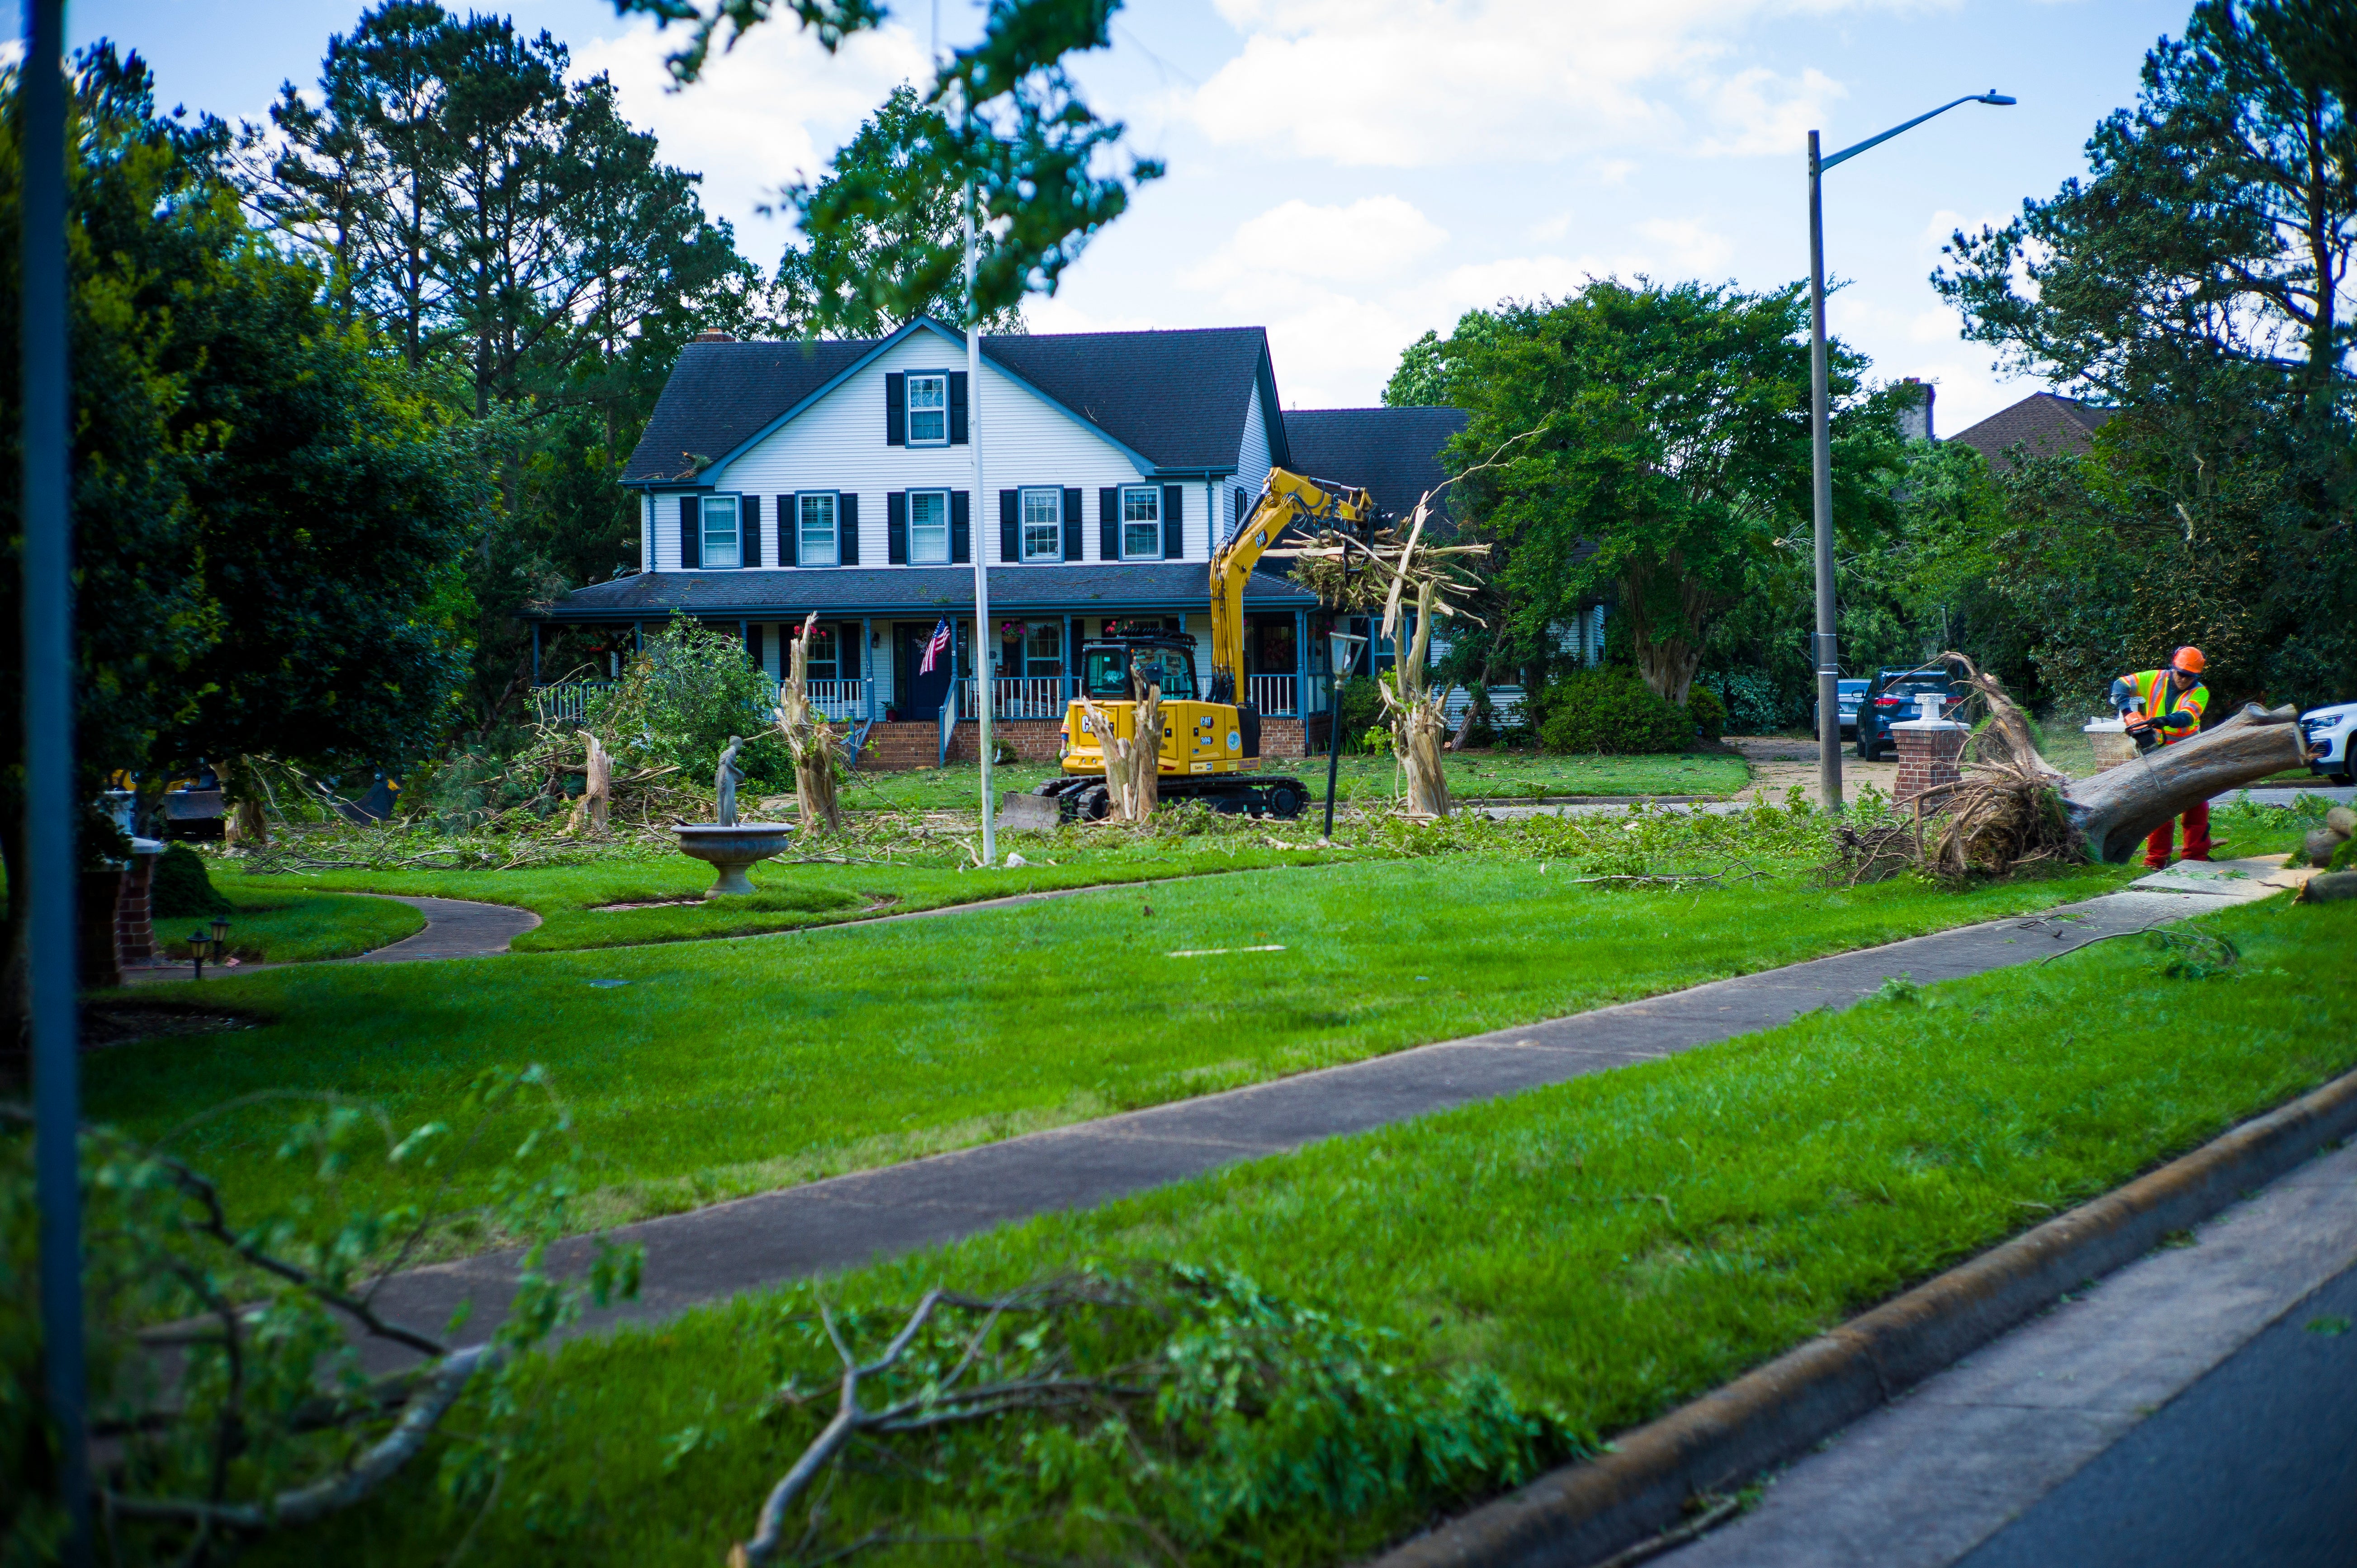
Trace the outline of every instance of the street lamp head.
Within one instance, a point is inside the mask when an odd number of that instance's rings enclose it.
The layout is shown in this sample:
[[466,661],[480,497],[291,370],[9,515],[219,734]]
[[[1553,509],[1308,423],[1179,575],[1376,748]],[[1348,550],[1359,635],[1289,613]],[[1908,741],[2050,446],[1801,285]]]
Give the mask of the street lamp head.
[[2018,102],[2014,97],[1998,93],[1992,89],[1990,91],[1975,100],[1975,102],[1996,106],[2014,106]]

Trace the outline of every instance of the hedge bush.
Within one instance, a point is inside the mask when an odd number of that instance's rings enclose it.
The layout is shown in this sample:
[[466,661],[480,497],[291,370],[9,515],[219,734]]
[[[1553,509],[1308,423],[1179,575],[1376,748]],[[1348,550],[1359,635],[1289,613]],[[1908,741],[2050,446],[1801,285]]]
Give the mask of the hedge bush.
[[232,908],[228,898],[211,885],[204,859],[182,842],[167,843],[150,876],[151,914],[159,918],[195,918],[227,912]]
[[1550,686],[1540,731],[1545,749],[1557,753],[1641,754],[1683,751],[1692,743],[1695,721],[1687,711],[1653,693],[1631,670],[1608,668],[1579,672]]
[[1716,744],[1725,734],[1727,709],[1717,694],[1706,686],[1697,683],[1691,687],[1686,707],[1689,717],[1705,742]]
[[1365,737],[1368,730],[1384,725],[1384,709],[1375,680],[1362,674],[1348,681],[1338,694],[1338,709],[1341,729],[1341,746],[1344,750],[1358,753],[1369,751]]

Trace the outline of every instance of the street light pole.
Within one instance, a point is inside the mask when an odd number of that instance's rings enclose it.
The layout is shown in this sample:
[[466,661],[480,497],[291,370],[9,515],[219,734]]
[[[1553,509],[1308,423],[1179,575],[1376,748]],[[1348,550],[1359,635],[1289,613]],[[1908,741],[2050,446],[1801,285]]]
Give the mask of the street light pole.
[[1817,681],[1821,800],[1824,810],[1837,813],[1843,807],[1842,766],[1839,748],[1838,646],[1835,608],[1829,425],[1829,378],[1822,220],[1822,176],[1825,170],[1964,102],[2012,105],[2017,100],[1992,91],[1985,94],[1961,98],[1827,156],[1821,156],[1819,133],[1812,129],[1808,135],[1811,274],[1813,501],[1815,585],[1815,627],[1813,651]]
[[71,664],[67,200],[62,0],[34,0],[24,7],[27,46],[20,76],[22,163],[21,293],[23,703],[28,964],[39,1299],[47,1413],[56,1452],[54,1476],[68,1522],[61,1560],[77,1566],[92,1561],[78,1164],[79,1112],[73,721],[75,700]]

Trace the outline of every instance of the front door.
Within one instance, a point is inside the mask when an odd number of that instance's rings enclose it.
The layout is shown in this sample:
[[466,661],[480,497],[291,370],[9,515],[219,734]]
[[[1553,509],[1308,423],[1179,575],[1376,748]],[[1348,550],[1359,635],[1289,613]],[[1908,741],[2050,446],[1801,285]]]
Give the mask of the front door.
[[947,650],[937,659],[931,673],[920,673],[926,648],[936,629],[937,622],[897,622],[894,628],[894,684],[896,711],[904,722],[936,719],[948,693],[953,660]]

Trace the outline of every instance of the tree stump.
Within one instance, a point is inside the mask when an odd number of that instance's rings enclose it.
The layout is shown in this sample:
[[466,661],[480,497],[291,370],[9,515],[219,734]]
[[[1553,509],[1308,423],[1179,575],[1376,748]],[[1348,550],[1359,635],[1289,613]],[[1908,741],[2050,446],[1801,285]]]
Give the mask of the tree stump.
[[1426,678],[1437,585],[1428,577],[1419,586],[1416,604],[1416,627],[1409,657],[1378,687],[1390,714],[1393,746],[1406,783],[1406,809],[1410,814],[1430,818],[1447,817],[1452,809],[1440,751],[1444,724],[1442,698],[1427,690]]
[[565,830],[567,836],[578,835],[585,824],[599,837],[606,833],[612,796],[612,757],[595,733],[585,730],[587,755],[584,769],[585,789],[569,819]]
[[837,791],[837,771],[840,749],[829,722],[812,705],[807,693],[808,650],[816,629],[817,615],[812,611],[792,644],[777,711],[778,727],[791,754],[799,808],[804,832],[834,833],[842,829],[842,814]]
[[[1146,696],[1131,709],[1135,721],[1133,732],[1125,736],[1119,732],[1116,713],[1100,708],[1083,693],[1081,698],[1085,725],[1097,743],[1106,767],[1107,789],[1116,815],[1126,822],[1146,822],[1158,799],[1161,725],[1159,684],[1146,685]],[[1132,660],[1133,683],[1144,684],[1143,666]]]

